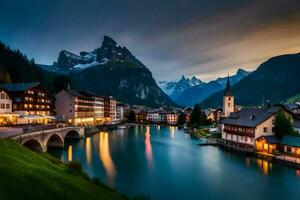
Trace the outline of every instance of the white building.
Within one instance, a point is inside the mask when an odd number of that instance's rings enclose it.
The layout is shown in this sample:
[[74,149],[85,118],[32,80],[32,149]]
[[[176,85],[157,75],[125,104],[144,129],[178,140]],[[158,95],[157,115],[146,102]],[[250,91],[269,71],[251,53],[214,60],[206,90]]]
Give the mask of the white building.
[[109,97],[110,99],[110,109],[109,113],[110,113],[109,115],[112,121],[115,121],[117,119],[116,108],[117,108],[116,103],[117,103],[115,99],[113,97]]
[[9,96],[7,91],[3,89],[0,89],[0,114],[9,113],[13,112],[12,111],[12,101]]
[[161,120],[160,114],[157,112],[149,112],[151,113],[147,113],[147,118],[146,116],[147,121],[155,123],[159,123]]
[[117,103],[116,110],[116,116],[117,120],[123,121],[124,119],[124,105],[121,103]]
[[94,110],[95,124],[103,124],[104,122],[104,98],[94,95],[92,98],[93,98],[94,102],[94,107],[93,105]]

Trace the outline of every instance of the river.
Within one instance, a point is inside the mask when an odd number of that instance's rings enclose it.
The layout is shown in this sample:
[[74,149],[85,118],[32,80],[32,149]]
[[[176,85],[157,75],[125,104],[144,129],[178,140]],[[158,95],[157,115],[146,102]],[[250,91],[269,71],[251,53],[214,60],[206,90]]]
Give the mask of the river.
[[146,126],[138,125],[132,128],[99,133],[78,141],[72,141],[66,144],[63,151],[56,150],[51,153],[63,161],[74,160],[79,161],[86,172],[92,177],[98,177],[102,182],[131,197],[141,194],[148,196],[152,199],[241,199],[245,200],[272,199],[300,199],[300,171],[252,157],[226,151],[218,147],[196,145],[204,141],[193,138],[176,127],[170,126]]

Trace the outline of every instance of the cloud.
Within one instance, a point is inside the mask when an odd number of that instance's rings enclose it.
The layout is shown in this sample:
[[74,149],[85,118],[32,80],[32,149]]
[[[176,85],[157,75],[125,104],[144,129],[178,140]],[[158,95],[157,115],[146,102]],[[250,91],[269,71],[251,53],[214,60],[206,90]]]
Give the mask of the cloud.
[[189,76],[196,75],[206,81],[225,75],[229,72],[234,73],[240,67],[251,70],[270,57],[281,54],[298,52],[299,46],[299,29],[300,25],[299,14],[300,5],[298,0],[283,1],[279,0],[222,0],[205,1],[201,0],[154,0],[150,1],[132,0],[125,1],[121,0],[58,0],[38,1],[34,0],[20,1],[12,0],[2,2],[3,12],[0,12],[0,39],[14,48],[18,48],[25,52],[29,57],[34,57],[37,62],[50,64],[56,59],[61,48],[76,52],[83,50],[92,50],[99,46],[104,34],[112,36],[122,45],[126,46],[144,63],[148,66],[157,80],[172,80],[177,79],[183,74]]

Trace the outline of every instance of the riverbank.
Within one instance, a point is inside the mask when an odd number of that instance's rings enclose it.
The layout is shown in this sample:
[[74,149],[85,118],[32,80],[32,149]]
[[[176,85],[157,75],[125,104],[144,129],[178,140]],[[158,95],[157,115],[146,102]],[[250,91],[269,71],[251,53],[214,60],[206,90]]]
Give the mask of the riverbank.
[[94,183],[86,176],[72,170],[58,160],[46,154],[39,154],[31,151],[9,140],[0,139],[0,189],[0,199],[108,199],[125,199],[123,196],[112,189],[104,185],[98,183],[98,180]]

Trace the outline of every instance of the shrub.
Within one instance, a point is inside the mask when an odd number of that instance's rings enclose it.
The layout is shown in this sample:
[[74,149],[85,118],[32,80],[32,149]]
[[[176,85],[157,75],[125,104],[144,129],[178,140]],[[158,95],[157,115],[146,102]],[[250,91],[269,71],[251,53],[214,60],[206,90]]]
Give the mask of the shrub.
[[66,165],[68,168],[73,170],[79,173],[83,172],[82,171],[82,168],[80,163],[76,161],[71,161],[66,164]]

